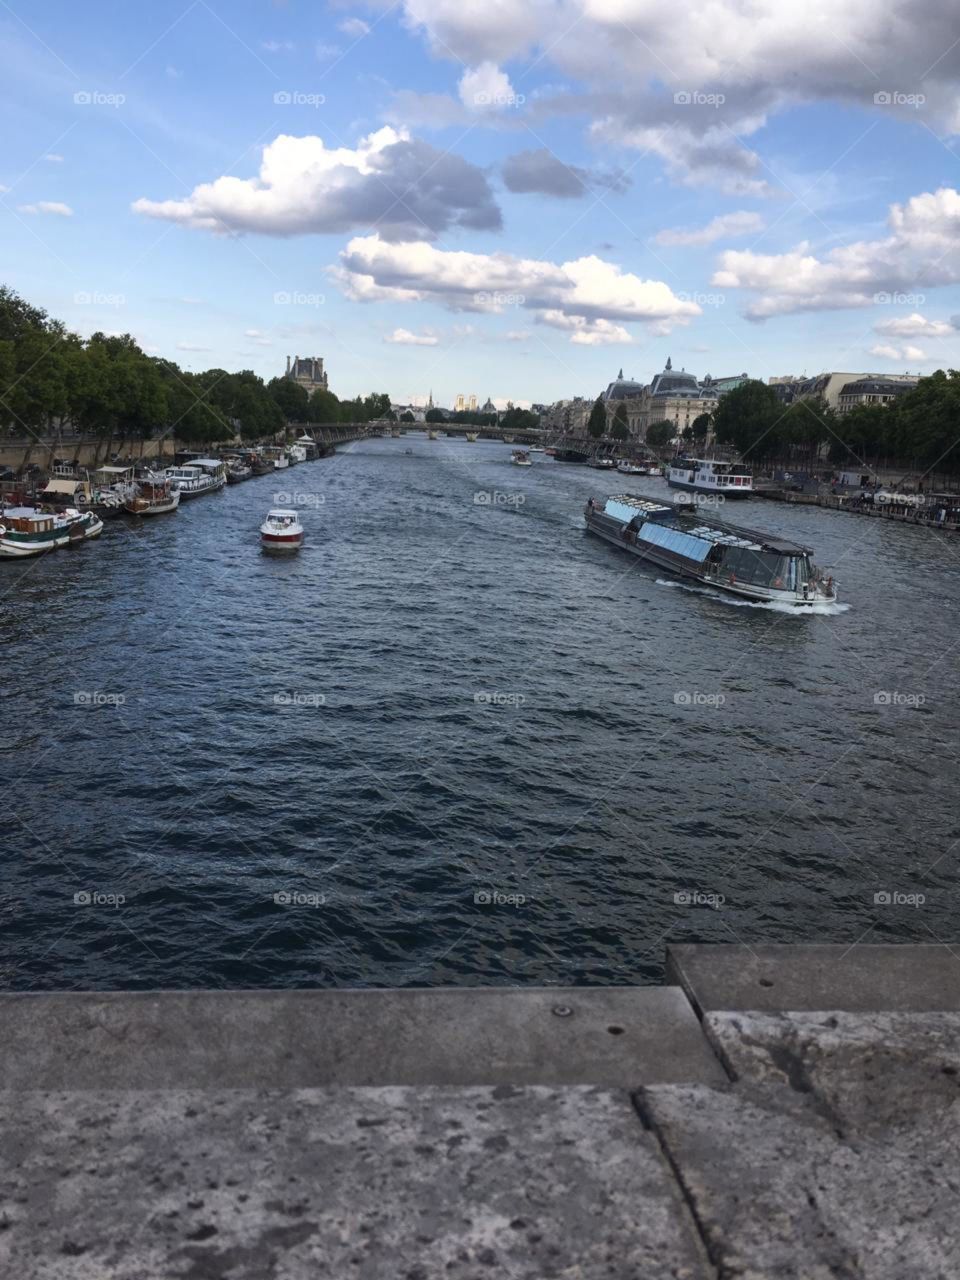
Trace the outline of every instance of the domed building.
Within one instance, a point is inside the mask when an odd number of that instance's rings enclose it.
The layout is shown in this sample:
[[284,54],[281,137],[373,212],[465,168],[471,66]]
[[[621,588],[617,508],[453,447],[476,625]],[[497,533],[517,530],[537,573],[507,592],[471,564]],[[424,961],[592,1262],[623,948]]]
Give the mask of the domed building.
[[719,396],[717,391],[710,382],[700,383],[695,375],[684,370],[676,371],[669,356],[664,370],[654,378],[645,395],[641,426],[644,436],[649,426],[656,422],[667,421],[673,423],[678,436],[702,414],[712,414],[717,405]]
[[637,437],[641,435],[642,404],[646,390],[642,384],[630,379],[625,379],[622,367],[617,378],[609,384],[602,396],[606,408],[607,422],[607,434],[611,432],[619,405],[623,403],[626,413],[627,427],[631,437]]

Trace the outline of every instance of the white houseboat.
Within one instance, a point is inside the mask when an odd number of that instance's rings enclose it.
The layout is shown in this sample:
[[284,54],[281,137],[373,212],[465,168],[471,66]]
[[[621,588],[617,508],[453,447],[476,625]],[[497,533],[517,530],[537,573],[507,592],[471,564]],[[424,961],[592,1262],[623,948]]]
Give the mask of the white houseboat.
[[671,464],[667,478],[671,487],[693,492],[735,499],[748,498],[752,492],[752,471],[742,464],[703,459],[676,458]]
[[193,459],[190,463],[165,469],[164,475],[179,492],[183,500],[189,499],[222,489],[226,483],[226,467],[221,459]]

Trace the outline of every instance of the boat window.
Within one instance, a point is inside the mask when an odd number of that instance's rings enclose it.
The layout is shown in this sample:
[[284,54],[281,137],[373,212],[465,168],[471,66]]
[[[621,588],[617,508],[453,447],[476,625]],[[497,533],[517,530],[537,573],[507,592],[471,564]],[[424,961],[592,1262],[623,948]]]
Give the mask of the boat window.
[[782,556],[772,552],[758,552],[746,548],[730,547],[725,549],[723,560],[723,571],[734,573],[738,581],[752,585],[782,589],[796,589],[796,560],[788,556]]

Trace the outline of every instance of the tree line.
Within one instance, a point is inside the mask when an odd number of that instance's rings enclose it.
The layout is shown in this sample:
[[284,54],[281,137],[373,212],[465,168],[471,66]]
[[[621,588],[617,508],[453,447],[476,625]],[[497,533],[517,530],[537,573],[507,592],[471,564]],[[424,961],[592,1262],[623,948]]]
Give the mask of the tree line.
[[920,473],[930,471],[957,472],[960,465],[960,371],[938,371],[920,380],[916,388],[905,392],[886,404],[863,404],[839,415],[820,400],[799,400],[784,406],[772,388],[755,379],[744,383],[722,396],[712,416],[718,442],[734,446],[745,460],[759,462],[786,461],[815,463],[825,453],[831,463],[856,467],[896,466]]
[[105,442],[143,440],[169,435],[185,443],[218,442],[239,436],[250,441],[278,433],[290,422],[321,423],[364,423],[390,414],[390,398],[385,392],[341,402],[332,392],[320,389],[311,394],[288,378],[278,377],[266,382],[251,370],[235,372],[214,368],[196,373],[183,370],[175,362],[146,354],[131,335],[96,333],[85,340],[5,286],[0,286],[0,429],[9,435],[48,437],[64,425]]

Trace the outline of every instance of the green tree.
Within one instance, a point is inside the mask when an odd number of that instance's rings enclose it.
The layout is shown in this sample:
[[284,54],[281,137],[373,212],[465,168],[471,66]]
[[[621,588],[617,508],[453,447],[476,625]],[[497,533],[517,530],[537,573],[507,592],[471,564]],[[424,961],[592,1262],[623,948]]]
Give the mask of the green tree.
[[709,430],[711,421],[711,417],[709,413],[702,413],[696,417],[691,425],[691,435],[694,440],[701,442],[706,440]]
[[441,423],[447,420],[443,412],[437,408],[428,409],[425,415],[425,421],[428,423]]
[[669,444],[674,438],[676,434],[676,425],[671,421],[664,419],[650,424],[646,432],[646,442],[655,448],[661,448]]
[[612,437],[617,440],[622,441],[629,439],[629,430],[626,406],[622,401],[618,403],[614,416],[614,420],[611,431]]
[[777,454],[782,442],[775,429],[785,410],[773,389],[758,380],[748,380],[721,397],[713,414],[714,427],[717,440],[723,444],[733,445],[744,458],[759,459]]
[[400,421],[406,423],[411,423],[415,422],[415,417],[413,413],[407,410],[400,414]]
[[290,378],[283,376],[273,378],[267,385],[268,390],[282,412],[286,422],[304,422],[308,420],[309,395],[305,389]]
[[603,397],[598,397],[593,406],[587,424],[588,433],[594,438],[599,439],[605,435],[607,423],[606,409]]
[[308,408],[308,421],[319,424],[328,423],[337,423],[340,419],[340,403],[335,394],[326,389],[318,388],[310,396]]

